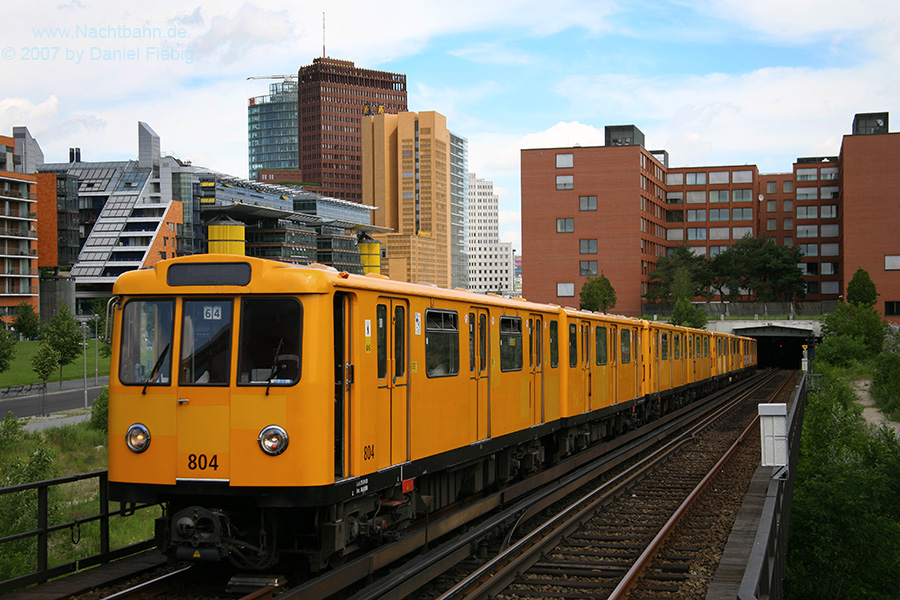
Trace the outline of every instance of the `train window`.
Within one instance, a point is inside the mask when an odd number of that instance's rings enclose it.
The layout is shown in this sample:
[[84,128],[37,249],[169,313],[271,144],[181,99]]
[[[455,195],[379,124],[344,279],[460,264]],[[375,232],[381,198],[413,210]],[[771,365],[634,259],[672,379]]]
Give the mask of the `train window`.
[[623,364],[631,362],[631,331],[627,329],[623,329],[621,333],[621,361]]
[[612,364],[616,364],[617,350],[617,329],[611,327],[611,333],[609,342],[610,356],[608,357]]
[[518,317],[510,317],[500,316],[500,355],[501,371],[521,370],[523,366],[522,331],[522,319]]
[[660,356],[661,360],[668,360],[668,333],[661,333],[660,346]]
[[402,377],[405,373],[405,346],[406,342],[405,321],[405,306],[395,306],[394,317],[394,362],[395,368],[394,377]]
[[709,338],[704,337],[706,338],[703,338],[704,344],[703,342],[704,353],[704,357],[709,357],[709,348],[710,350],[709,342]]
[[459,346],[458,315],[455,311],[435,310],[426,310],[426,333],[425,337],[426,371],[428,377],[435,377],[457,375],[459,371]]
[[302,311],[301,303],[291,298],[244,298],[241,305],[240,346],[238,361],[238,385],[263,385],[267,386],[292,385],[299,380],[301,367]]
[[673,356],[675,360],[680,359],[680,334],[673,334]]
[[596,365],[606,365],[608,360],[607,357],[607,328],[603,326],[597,326],[595,329],[595,347]]
[[543,363],[542,358],[542,330],[541,325],[542,321],[539,318],[535,320],[535,328],[532,333],[534,342],[535,361],[534,366],[541,367]]
[[171,381],[171,358],[173,354],[172,344],[174,325],[174,300],[131,300],[125,304],[122,317],[122,335],[119,366],[119,379],[123,384],[136,385],[169,385]]
[[376,308],[376,343],[377,365],[377,379],[384,379],[387,375],[387,366],[388,362],[387,349],[387,331],[388,326],[387,319],[387,306],[383,304],[378,304]]
[[569,324],[569,366],[573,368],[578,366],[578,358],[577,354],[578,346],[577,325],[573,324]]
[[558,321],[553,320],[549,322],[550,352],[550,366],[554,368],[558,367],[559,359]]
[[582,354],[585,365],[589,367],[590,361],[590,325],[585,325],[583,332],[583,343]]
[[232,304],[230,299],[203,299],[199,300],[185,300],[183,304],[183,313],[180,372],[179,381],[180,385],[225,385],[229,384],[231,356]]
[[476,368],[476,328],[475,313],[468,313],[469,327],[469,354],[470,372],[474,372]]
[[480,371],[485,373],[487,366],[487,338],[488,334],[487,325],[487,315],[482,313],[479,317],[479,340],[480,362]]

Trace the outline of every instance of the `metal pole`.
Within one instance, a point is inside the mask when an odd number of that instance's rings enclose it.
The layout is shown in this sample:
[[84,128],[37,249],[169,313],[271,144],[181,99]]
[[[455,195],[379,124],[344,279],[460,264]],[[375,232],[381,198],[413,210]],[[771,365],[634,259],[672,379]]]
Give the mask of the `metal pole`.
[[84,408],[87,409],[88,407],[87,379],[86,348],[86,334],[87,328],[86,323],[82,322],[83,342],[83,349],[84,377],[83,381],[84,397]]
[[99,315],[94,314],[95,332],[95,385],[99,384],[98,373],[98,352],[99,340],[98,333]]

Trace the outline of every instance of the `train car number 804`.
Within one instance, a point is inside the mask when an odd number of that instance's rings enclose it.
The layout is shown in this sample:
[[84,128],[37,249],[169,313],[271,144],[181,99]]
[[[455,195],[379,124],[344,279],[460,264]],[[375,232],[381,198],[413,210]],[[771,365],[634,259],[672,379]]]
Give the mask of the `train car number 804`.
[[191,453],[188,457],[188,468],[191,470],[204,470],[208,469],[217,470],[218,466],[217,461],[217,455],[213,455],[210,457],[204,454],[197,455]]

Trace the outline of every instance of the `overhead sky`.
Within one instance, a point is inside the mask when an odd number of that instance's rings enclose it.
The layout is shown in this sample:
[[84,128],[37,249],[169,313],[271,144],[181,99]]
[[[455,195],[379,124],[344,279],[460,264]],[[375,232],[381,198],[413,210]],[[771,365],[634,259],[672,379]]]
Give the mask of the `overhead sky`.
[[67,162],[69,147],[80,147],[84,161],[121,160],[137,157],[137,121],[145,121],[159,134],[163,152],[232,175],[247,177],[247,98],[267,94],[269,81],[246,77],[290,74],[323,54],[355,62],[358,67],[406,73],[411,111],[435,110],[447,116],[449,129],[469,140],[470,171],[493,182],[501,200],[501,237],[521,251],[519,152],[521,148],[602,145],[604,125],[635,124],[645,133],[647,148],[668,150],[671,166],[757,164],[763,173],[788,172],[796,157],[836,155],[856,113],[890,111],[900,120],[900,6],[874,0],[680,0],[610,1],[548,0],[351,2],[344,0],[152,0],[36,0],[3,5],[4,36],[0,44],[0,135],[11,135],[12,127],[25,124],[41,144],[47,162]]

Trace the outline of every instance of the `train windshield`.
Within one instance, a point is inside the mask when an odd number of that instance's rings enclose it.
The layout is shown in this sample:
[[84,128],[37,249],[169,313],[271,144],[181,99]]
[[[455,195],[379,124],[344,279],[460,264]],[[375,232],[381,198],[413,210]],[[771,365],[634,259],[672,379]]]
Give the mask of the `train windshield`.
[[142,385],[168,385],[171,381],[171,358],[174,352],[171,347],[174,325],[174,300],[151,299],[129,301],[124,305],[122,323],[122,339],[119,366],[119,377],[123,384]]

